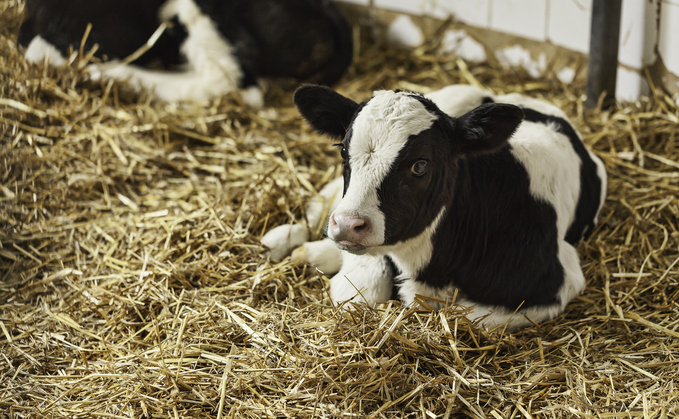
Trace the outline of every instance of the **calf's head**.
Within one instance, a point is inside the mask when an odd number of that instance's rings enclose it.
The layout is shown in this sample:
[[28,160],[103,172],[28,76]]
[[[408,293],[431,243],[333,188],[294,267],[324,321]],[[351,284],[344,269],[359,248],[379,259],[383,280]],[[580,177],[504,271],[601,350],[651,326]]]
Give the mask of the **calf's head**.
[[384,247],[402,242],[419,235],[438,220],[453,199],[460,159],[473,154],[487,153],[502,147],[513,133],[523,118],[523,112],[516,106],[504,104],[485,104],[458,118],[449,117],[440,111],[435,104],[418,94],[398,91],[377,91],[369,101],[359,104],[326,87],[305,84],[295,92],[294,101],[303,117],[319,132],[341,140],[341,152],[344,164],[344,192],[342,200],[330,217],[327,235],[342,249],[355,253],[368,252],[378,254]]

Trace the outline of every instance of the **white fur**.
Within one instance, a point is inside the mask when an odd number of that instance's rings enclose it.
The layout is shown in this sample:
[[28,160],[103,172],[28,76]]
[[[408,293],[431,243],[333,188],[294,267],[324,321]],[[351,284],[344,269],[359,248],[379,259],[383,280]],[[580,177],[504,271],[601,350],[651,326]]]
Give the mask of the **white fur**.
[[246,88],[241,90],[240,93],[241,97],[246,104],[253,108],[258,109],[262,108],[264,105],[264,94],[259,86],[250,86]]
[[343,260],[343,253],[335,244],[332,240],[327,239],[306,243],[292,251],[291,260],[296,263],[305,263],[315,267],[323,273],[328,275],[337,273],[341,268]]
[[436,91],[426,94],[425,97],[433,101],[438,106],[440,110],[449,115],[454,117],[458,117],[472,110],[480,105],[485,97],[493,97],[493,93],[470,85],[450,85]]
[[[558,256],[564,270],[564,282],[558,292],[560,302],[560,306],[557,312],[550,312],[550,316],[545,318],[552,318],[561,313],[568,303],[579,294],[584,289],[585,283],[585,279],[580,264],[579,258],[575,248],[564,240],[560,240],[559,245]],[[540,319],[534,319],[536,322]]]
[[345,195],[334,213],[364,218],[370,221],[371,229],[360,244],[366,246],[381,245],[384,241],[385,226],[383,213],[379,209],[377,191],[378,187],[389,173],[393,163],[410,136],[415,135],[431,127],[436,117],[427,110],[422,103],[412,98],[406,92],[378,91],[357,116],[353,124],[353,133],[348,151],[352,174],[352,179]]
[[607,176],[604,164],[602,160],[588,149],[588,152],[595,163],[597,167],[597,174],[601,182],[601,192],[599,209],[595,217],[595,223],[597,223],[606,198],[607,184]]
[[25,54],[27,61],[35,63],[41,62],[46,59],[48,60],[50,64],[57,66],[61,66],[66,64],[66,60],[56,48],[38,35],[33,38],[27,47]]
[[360,302],[372,305],[377,302],[388,301],[391,296],[393,285],[390,270],[385,258],[381,256],[361,255],[356,255],[343,251],[343,259],[342,268],[330,281],[330,295],[333,301],[337,303],[348,301]]
[[[401,283],[413,282],[422,269],[426,267],[431,259],[433,251],[433,247],[432,238],[446,211],[446,207],[443,207],[433,222],[421,233],[415,237],[391,246],[384,246],[380,247],[380,253],[387,254],[392,260],[398,269],[400,273],[397,278]],[[408,304],[412,304],[414,296],[400,291],[398,295]]]
[[309,231],[306,225],[300,224],[284,224],[276,227],[265,234],[261,239],[261,243],[270,249],[268,255],[272,261],[279,261],[289,255],[291,251],[309,240]]
[[539,99],[529,97],[516,93],[504,94],[506,95],[491,96],[495,102],[511,104],[518,106],[535,110],[543,114],[562,118],[571,123],[564,111],[554,105]]
[[[582,140],[581,135],[573,125],[563,110],[551,104],[541,100],[524,96],[518,93],[512,93],[498,96],[491,96],[493,100],[499,103],[507,103],[535,110],[541,113],[561,118],[568,122],[574,129],[581,142]],[[600,210],[603,206],[605,200],[607,187],[607,176],[605,171],[605,167],[601,159],[588,149],[587,151],[590,157],[595,163],[597,167],[597,174],[602,183],[601,192],[601,198],[599,208],[594,221],[597,222]],[[530,156],[524,155],[524,163],[530,159]],[[578,171],[582,163],[576,154],[578,162]],[[572,163],[572,154],[568,152],[569,161]],[[540,187],[536,187],[535,192],[539,192]],[[539,169],[535,173],[542,173]],[[577,188],[579,194],[579,181]],[[513,138],[517,138],[516,134]],[[572,149],[572,146],[568,146]]]
[[204,16],[199,8],[193,0],[167,0],[161,7],[159,13],[159,18],[163,21],[169,21],[177,16],[179,20],[183,25],[190,26],[196,25]]
[[567,137],[540,123],[524,121],[509,142],[512,146],[512,153],[522,164],[529,174],[531,194],[536,198],[549,203],[555,208],[557,218],[558,237],[563,238],[575,215],[575,210],[580,192],[580,170],[581,162]]

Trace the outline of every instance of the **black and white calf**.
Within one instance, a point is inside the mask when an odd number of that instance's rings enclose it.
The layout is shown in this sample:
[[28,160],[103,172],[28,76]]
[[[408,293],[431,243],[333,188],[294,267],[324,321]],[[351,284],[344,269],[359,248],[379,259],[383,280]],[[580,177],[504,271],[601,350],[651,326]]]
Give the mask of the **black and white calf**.
[[[405,304],[412,304],[417,294],[447,301],[458,291],[457,304],[475,307],[470,318],[489,328],[508,323],[514,328],[553,318],[583,289],[585,282],[574,244],[594,228],[605,197],[606,175],[602,161],[586,149],[578,133],[561,110],[544,102],[515,94],[498,96],[469,86],[450,86],[427,96],[406,92],[378,91],[368,102],[358,104],[325,87],[307,85],[298,89],[294,99],[301,113],[315,130],[341,140],[344,169],[342,199],[334,203],[326,234],[341,251],[341,269],[331,280],[331,298],[337,302],[350,300],[374,303],[390,300],[394,287]],[[301,250],[312,263],[339,256],[323,244],[306,243]],[[286,247],[287,242],[280,240],[288,232],[287,240],[297,233],[287,226],[272,232],[279,240],[269,240],[274,250]]]
[[[21,27],[17,43],[26,48],[25,56],[31,61],[41,61],[48,58],[53,65],[64,65],[71,49],[78,52],[89,22],[92,27],[84,45],[85,53],[97,45],[95,56],[112,61],[91,65],[87,69],[93,79],[110,78],[126,81],[135,89],[146,88],[162,100],[203,100],[219,96],[240,88],[244,99],[253,106],[261,106],[264,98],[256,80],[260,77],[291,77],[330,84],[338,80],[350,63],[352,55],[352,38],[350,28],[330,0],[120,0],[26,0],[28,17]],[[163,23],[169,25],[150,49],[129,66],[120,62],[143,46]],[[165,70],[173,69],[178,71],[151,70],[159,66]]]

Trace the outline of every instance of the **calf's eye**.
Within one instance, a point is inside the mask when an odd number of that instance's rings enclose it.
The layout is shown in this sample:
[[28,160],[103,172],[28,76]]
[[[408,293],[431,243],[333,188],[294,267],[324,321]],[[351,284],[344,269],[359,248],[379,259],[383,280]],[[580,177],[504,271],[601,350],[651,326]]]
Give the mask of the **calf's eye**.
[[335,143],[337,144],[332,144],[337,147],[341,147],[341,149],[340,154],[343,160],[346,160],[348,156],[348,154],[346,148],[343,143]]
[[340,147],[340,156],[342,156],[342,160],[346,160],[349,155],[349,153],[347,153],[347,149],[342,143],[338,143],[336,144],[332,144],[336,147]]
[[426,172],[427,168],[427,161],[423,160],[418,160],[418,161],[414,163],[411,169],[412,174],[419,177],[419,176],[423,176]]

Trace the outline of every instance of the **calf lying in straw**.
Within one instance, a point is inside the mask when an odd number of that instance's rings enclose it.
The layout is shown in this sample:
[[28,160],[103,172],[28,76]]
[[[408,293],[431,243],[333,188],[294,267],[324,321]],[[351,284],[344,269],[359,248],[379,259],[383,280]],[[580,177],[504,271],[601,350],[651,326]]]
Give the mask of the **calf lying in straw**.
[[[27,0],[28,17],[21,27],[17,42],[26,48],[25,56],[31,61],[50,60],[53,65],[63,65],[68,59],[69,51],[79,51],[84,40],[84,53],[92,51],[96,57],[113,61],[88,66],[87,71],[92,79],[109,78],[125,81],[134,89],[145,88],[162,100],[204,100],[222,95],[239,88],[245,102],[257,107],[263,105],[263,96],[258,84],[258,77],[292,77],[330,84],[338,80],[350,63],[353,49],[351,31],[339,11],[328,0],[252,0],[248,1],[188,0]],[[148,43],[149,48],[139,57],[132,54]],[[120,62],[131,55],[135,63]],[[170,72],[151,69],[159,65]]]
[[[359,104],[325,87],[306,85],[298,89],[294,98],[298,110],[316,131],[341,140],[344,175],[322,191],[332,206],[324,242],[302,243],[308,239],[307,226],[280,226],[262,238],[274,257],[281,257],[300,244],[293,257],[330,271],[340,270],[331,280],[330,296],[337,303],[349,300],[371,304],[387,301],[394,291],[407,304],[414,304],[416,294],[431,298],[430,305],[437,307],[457,296],[456,304],[475,307],[469,317],[488,328],[506,324],[514,328],[554,318],[583,289],[585,282],[574,244],[594,228],[605,197],[606,177],[602,161],[586,149],[580,137],[563,112],[550,104],[516,94],[498,96],[469,86],[451,86],[425,96],[401,91],[379,91],[367,102]],[[314,224],[320,223],[321,202],[311,202],[308,219]]]

